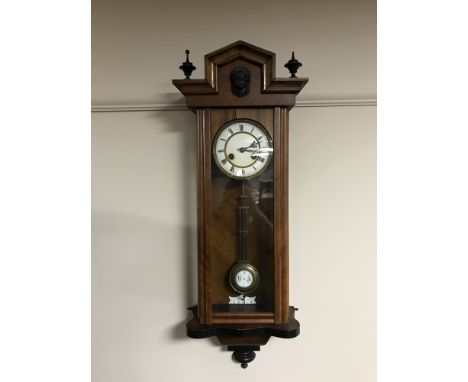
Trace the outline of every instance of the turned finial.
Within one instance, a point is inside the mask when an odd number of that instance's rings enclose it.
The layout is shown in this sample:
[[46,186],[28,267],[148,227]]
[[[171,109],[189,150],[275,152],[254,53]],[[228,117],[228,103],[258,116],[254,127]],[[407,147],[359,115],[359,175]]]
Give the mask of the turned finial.
[[295,55],[294,51],[292,51],[292,55],[290,60],[284,65],[289,71],[291,75],[290,78],[297,78],[295,74],[296,74],[297,70],[302,66],[302,63],[298,61],[295,57]]
[[186,55],[186,61],[182,63],[182,65],[178,68],[181,69],[184,73],[184,74],[186,77],[186,79],[190,79],[190,77],[193,71],[197,69],[196,68],[189,60],[189,56],[190,52],[187,48],[185,51]]

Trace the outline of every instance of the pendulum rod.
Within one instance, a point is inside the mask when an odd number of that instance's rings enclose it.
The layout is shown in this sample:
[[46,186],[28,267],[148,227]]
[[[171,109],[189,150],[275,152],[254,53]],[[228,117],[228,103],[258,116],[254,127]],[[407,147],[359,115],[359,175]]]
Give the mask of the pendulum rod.
[[247,242],[247,213],[249,208],[246,202],[247,195],[245,193],[245,181],[243,178],[241,188],[240,199],[238,208],[239,212],[238,214],[239,228],[238,233],[239,231],[239,260],[247,260],[247,248],[246,250]]

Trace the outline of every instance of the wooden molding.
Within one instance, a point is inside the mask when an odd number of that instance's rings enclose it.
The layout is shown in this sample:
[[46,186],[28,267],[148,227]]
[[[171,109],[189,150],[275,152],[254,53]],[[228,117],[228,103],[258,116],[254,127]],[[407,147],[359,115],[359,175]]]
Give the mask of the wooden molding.
[[[135,104],[129,103],[127,104],[96,104],[92,105],[91,110],[93,112],[120,112],[143,111],[163,111],[182,110],[186,111],[188,110],[186,105],[181,103],[153,104],[150,103],[146,104]],[[306,107],[331,107],[354,106],[377,106],[377,98],[342,98],[340,99],[326,99],[304,100],[296,101],[295,108]]]

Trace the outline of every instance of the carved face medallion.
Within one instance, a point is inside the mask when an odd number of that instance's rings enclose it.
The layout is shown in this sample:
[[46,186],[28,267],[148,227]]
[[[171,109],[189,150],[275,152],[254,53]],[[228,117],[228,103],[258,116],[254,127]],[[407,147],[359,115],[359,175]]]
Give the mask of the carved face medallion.
[[242,97],[249,94],[250,79],[251,77],[250,72],[247,68],[243,67],[237,67],[232,70],[230,74],[231,90],[232,94],[238,97]]

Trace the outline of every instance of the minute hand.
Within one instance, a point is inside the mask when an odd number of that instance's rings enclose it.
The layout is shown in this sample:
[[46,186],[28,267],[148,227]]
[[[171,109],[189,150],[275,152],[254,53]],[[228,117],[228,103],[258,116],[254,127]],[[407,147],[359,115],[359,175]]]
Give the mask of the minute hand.
[[272,152],[274,150],[271,148],[262,148],[258,149],[254,148],[245,148],[243,151],[258,153]]

